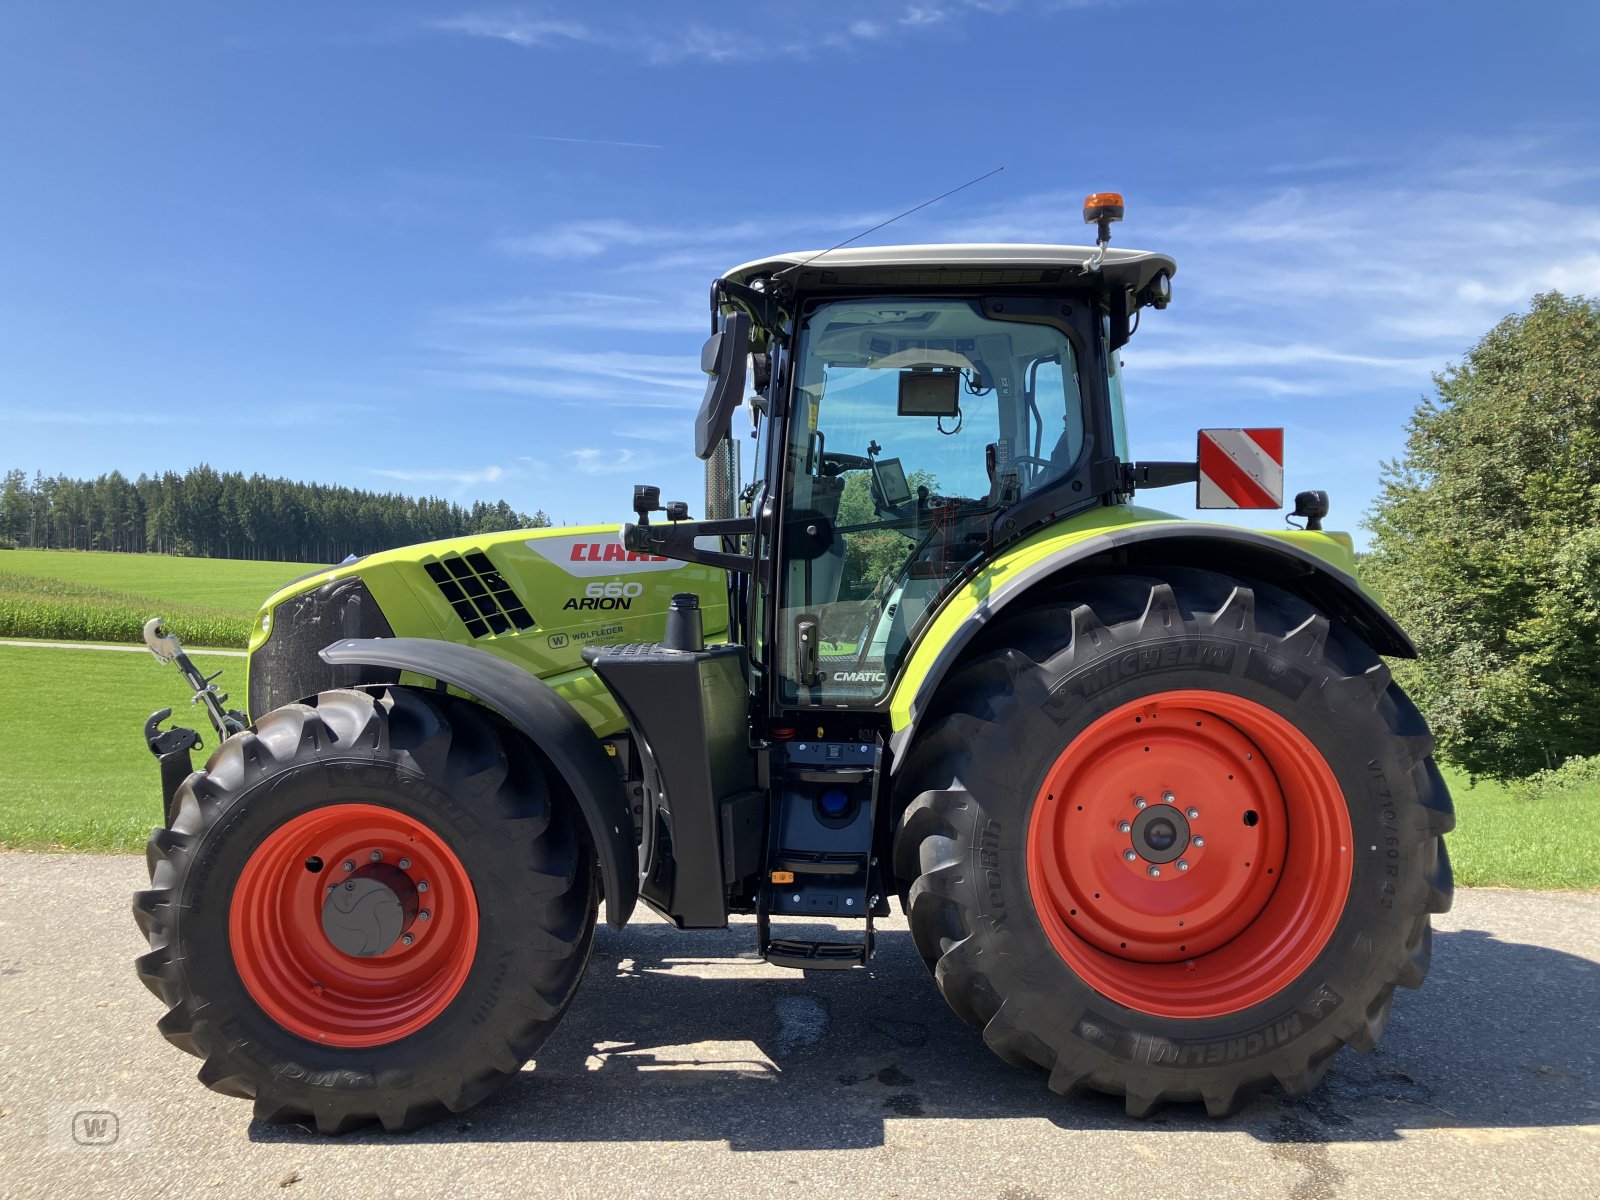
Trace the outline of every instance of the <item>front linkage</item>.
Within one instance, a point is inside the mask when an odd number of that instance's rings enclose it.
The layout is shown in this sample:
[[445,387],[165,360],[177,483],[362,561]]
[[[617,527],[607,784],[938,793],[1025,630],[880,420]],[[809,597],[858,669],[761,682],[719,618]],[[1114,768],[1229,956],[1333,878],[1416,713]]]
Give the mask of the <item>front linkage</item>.
[[[213,685],[221,672],[208,677],[203,675],[185,653],[178,638],[166,631],[160,617],[151,617],[143,627],[143,640],[160,663],[175,663],[194,694],[190,703],[202,705],[219,741],[244,730],[248,722],[244,713],[224,708],[228,696]],[[145,743],[159,762],[165,822],[169,827],[175,816],[174,806],[177,789],[193,770],[191,751],[204,747],[199,731],[185,727],[159,728],[172,714],[172,708],[164,708],[153,713],[144,724]]]

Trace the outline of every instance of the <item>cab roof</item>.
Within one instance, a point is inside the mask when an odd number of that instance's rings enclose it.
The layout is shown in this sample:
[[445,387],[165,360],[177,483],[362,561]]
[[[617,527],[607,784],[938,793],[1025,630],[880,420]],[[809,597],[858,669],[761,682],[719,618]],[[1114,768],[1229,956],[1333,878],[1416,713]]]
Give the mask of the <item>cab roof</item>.
[[[1047,287],[1073,287],[1095,282],[1083,269],[1097,252],[1095,247],[1041,244],[969,243],[858,247],[821,251],[797,251],[751,261],[725,272],[723,278],[740,284],[787,271],[783,280],[799,292],[829,286],[927,286],[1037,283]],[[1104,284],[1141,292],[1160,274],[1175,275],[1176,263],[1167,255],[1134,249],[1108,248],[1099,275]]]

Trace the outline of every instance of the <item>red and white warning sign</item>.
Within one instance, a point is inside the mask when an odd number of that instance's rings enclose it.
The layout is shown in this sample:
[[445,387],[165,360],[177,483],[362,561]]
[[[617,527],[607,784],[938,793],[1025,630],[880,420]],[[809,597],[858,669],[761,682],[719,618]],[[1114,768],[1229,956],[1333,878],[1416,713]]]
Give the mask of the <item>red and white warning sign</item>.
[[1283,430],[1279,428],[1251,429],[1201,429],[1198,436],[1198,467],[1197,507],[1203,509],[1274,509],[1283,507]]

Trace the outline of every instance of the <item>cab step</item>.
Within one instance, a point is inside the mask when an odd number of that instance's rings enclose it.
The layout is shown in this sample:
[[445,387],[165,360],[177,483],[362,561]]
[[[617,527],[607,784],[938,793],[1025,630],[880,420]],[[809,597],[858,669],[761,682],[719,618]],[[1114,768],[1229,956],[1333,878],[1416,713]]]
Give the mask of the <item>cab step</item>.
[[770,937],[768,917],[763,913],[758,916],[758,934],[761,957],[772,965],[799,970],[841,970],[868,965],[875,952],[875,937],[872,918],[868,913],[863,941],[857,942],[834,942]]

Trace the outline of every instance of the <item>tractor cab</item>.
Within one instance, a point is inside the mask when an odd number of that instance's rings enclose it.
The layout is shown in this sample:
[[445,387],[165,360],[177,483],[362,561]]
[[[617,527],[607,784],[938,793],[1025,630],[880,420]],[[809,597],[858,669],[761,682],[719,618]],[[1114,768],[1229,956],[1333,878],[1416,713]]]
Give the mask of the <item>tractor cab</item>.
[[1129,251],[1103,256],[1091,248],[974,245],[842,251],[808,263],[812,255],[792,255],[735,268],[726,280],[782,297],[788,320],[764,332],[773,374],[754,411],[765,498],[779,516],[765,548],[770,556],[770,675],[775,705],[799,708],[871,707],[885,695],[923,621],[953,583],[998,548],[1051,519],[1107,502],[1119,491],[1127,448],[1115,350],[1127,336],[1128,312],[1166,297],[1175,264],[1163,256]]
[[[772,717],[818,709],[870,712],[882,707],[926,621],[953,587],[1003,548],[1062,518],[1121,500],[1133,491],[1118,356],[1142,308],[1167,306],[1176,264],[1161,253],[1093,247],[1037,245],[928,245],[792,253],[730,269],[713,287],[713,334],[702,361],[711,377],[697,425],[697,450],[707,461],[706,523],[683,520],[649,523],[657,498],[649,487],[635,497],[641,521],[624,531],[629,548],[730,567],[730,608],[741,614],[761,706]],[[1196,478],[1194,464],[1166,464],[1172,482]],[[742,446],[754,438],[754,468],[741,480]],[[708,554],[707,533],[724,541]]]

